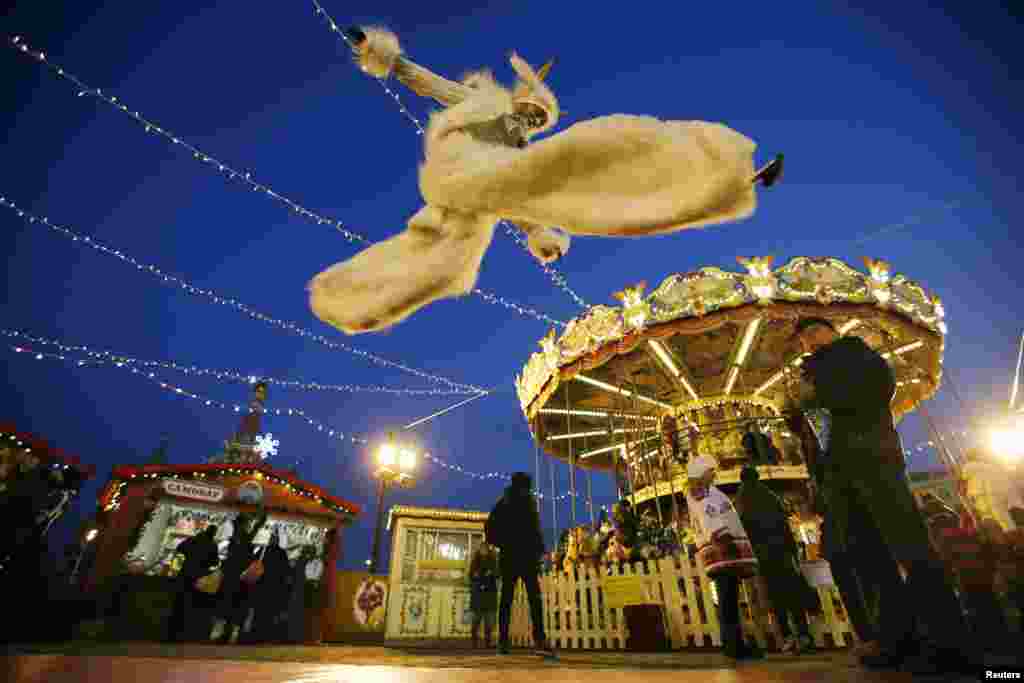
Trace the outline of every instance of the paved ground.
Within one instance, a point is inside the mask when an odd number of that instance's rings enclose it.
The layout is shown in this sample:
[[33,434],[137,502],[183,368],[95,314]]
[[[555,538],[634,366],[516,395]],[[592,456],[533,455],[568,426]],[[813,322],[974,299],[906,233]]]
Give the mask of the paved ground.
[[853,666],[846,653],[826,653],[800,658],[773,656],[759,662],[736,665],[720,655],[696,652],[661,654],[562,652],[557,662],[547,662],[524,652],[500,658],[491,653],[444,649],[334,646],[314,647],[237,646],[229,647],[197,645],[175,646],[140,644],[70,644],[66,645],[16,647],[0,664],[0,681],[15,683],[110,683],[118,681],[152,683],[239,683],[485,683],[510,683],[543,678],[543,683],[620,683],[626,674],[646,683],[770,683],[797,682],[802,683],[911,682],[909,674],[869,672]]

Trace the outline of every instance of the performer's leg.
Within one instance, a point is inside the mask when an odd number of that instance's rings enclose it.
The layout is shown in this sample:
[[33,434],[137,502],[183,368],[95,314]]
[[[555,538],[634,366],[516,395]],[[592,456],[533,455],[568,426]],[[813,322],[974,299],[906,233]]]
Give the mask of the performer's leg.
[[316,276],[309,285],[311,307],[317,317],[349,334],[385,329],[403,320],[419,309],[436,300],[469,293],[475,285],[482,259],[492,239],[495,219],[487,216],[455,212],[427,206],[411,218],[405,231],[366,249],[347,261],[335,265]]

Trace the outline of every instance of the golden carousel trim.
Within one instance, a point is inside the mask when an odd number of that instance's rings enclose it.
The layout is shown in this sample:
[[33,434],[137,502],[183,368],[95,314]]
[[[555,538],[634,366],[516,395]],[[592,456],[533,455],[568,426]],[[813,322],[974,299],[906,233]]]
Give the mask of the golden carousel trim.
[[[900,273],[894,276],[888,262],[866,258],[867,275],[835,258],[797,257],[773,271],[771,257],[737,259],[748,273],[734,273],[711,267],[669,276],[645,298],[646,282],[614,294],[622,303],[621,309],[598,305],[568,323],[559,339],[553,330],[540,341],[541,351],[534,353],[515,382],[522,410],[531,423],[561,384],[634,350],[641,344],[682,333],[693,334],[713,330],[730,322],[750,323],[756,320],[798,319],[802,317],[851,318],[861,322],[883,316],[892,324],[902,324],[919,339],[913,347],[923,347],[928,363],[923,377],[913,380],[914,387],[904,387],[893,409],[897,417],[911,411],[938,391],[946,331],[945,313],[940,299]],[[754,401],[758,396],[701,397],[690,389],[694,401]],[[658,405],[666,411],[676,411],[678,406]],[[753,337],[757,330],[748,324],[748,336]]]

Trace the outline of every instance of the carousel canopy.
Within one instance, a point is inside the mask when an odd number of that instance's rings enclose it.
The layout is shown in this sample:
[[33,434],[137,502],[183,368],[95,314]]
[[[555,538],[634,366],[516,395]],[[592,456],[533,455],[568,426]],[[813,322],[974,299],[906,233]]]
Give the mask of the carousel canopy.
[[785,409],[801,359],[792,339],[796,322],[809,317],[829,319],[841,334],[858,336],[885,355],[896,372],[898,389],[892,405],[897,420],[936,392],[940,382],[946,328],[942,303],[904,275],[893,275],[886,262],[866,259],[867,275],[836,259],[799,257],[773,271],[770,258],[737,259],[748,271],[744,274],[709,267],[669,277],[645,297],[645,282],[615,294],[622,307],[595,306],[568,324],[559,338],[553,330],[540,343],[541,351],[534,353],[516,382],[519,399],[534,436],[548,454],[589,469],[609,469],[625,443],[633,453],[657,452],[664,416],[682,418],[721,409],[726,417],[769,418]]

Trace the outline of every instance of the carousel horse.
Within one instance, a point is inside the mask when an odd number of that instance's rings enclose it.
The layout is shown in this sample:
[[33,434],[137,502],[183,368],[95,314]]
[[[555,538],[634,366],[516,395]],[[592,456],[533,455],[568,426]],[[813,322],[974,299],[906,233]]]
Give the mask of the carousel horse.
[[424,136],[425,158],[419,169],[419,186],[426,205],[408,220],[406,230],[317,275],[309,284],[310,304],[315,316],[349,334],[383,330],[398,323],[433,301],[470,293],[499,219],[514,221],[527,235],[529,251],[542,262],[551,262],[568,252],[569,234],[612,237],[657,235],[744,219],[756,210],[756,186],[770,187],[781,176],[782,155],[758,171],[753,165],[755,142],[724,125],[699,121],[663,121],[653,117],[618,114],[583,121],[530,146],[531,139],[556,127],[561,112],[558,101],[544,80],[553,62],[536,71],[514,52],[508,59],[519,80],[513,90],[501,86],[488,71],[477,71],[454,83],[403,57],[397,36],[382,28],[352,28],[346,32],[361,70],[381,80],[393,76],[418,95],[434,99],[445,108],[432,113]]

